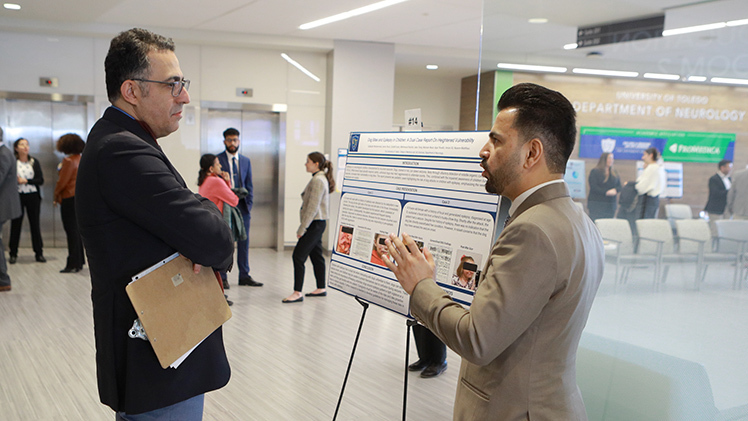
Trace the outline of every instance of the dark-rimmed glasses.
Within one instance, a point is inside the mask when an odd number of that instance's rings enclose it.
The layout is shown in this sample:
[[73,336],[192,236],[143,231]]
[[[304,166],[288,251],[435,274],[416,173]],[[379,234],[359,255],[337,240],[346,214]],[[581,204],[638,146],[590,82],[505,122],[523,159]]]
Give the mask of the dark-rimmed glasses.
[[173,97],[178,97],[181,93],[183,89],[189,90],[190,80],[183,79],[169,82],[165,81],[160,81],[143,79],[139,78],[132,78],[132,80],[143,82],[164,84],[167,85],[171,85],[171,93]]

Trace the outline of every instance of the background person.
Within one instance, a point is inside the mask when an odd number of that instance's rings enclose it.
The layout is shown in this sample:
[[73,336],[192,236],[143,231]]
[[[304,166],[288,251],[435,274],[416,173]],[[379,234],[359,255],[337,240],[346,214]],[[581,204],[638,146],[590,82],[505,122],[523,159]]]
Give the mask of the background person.
[[5,144],[3,138],[3,131],[0,126],[0,292],[11,291],[11,280],[8,274],[2,237],[2,227],[5,221],[17,218],[22,213],[17,186],[17,168],[13,152]]
[[614,218],[617,206],[617,196],[621,189],[621,185],[620,178],[617,172],[613,167],[614,157],[612,153],[604,152],[600,157],[596,167],[592,169],[588,177],[589,187],[589,191],[587,204],[589,216],[593,221],[600,218]]
[[709,195],[704,210],[708,214],[710,227],[714,237],[718,236],[715,221],[723,218],[727,202],[728,192],[731,186],[731,180],[730,175],[733,165],[732,161],[724,159],[718,163],[718,171],[712,176],[708,180]]
[[[217,157],[212,154],[204,154],[201,158],[199,163],[200,167],[197,183],[199,187],[198,193],[213,202],[226,219],[226,211],[231,212],[230,208],[225,208],[225,203],[232,207],[238,206],[239,198],[229,187],[229,178],[227,173],[222,171],[221,165]],[[218,271],[225,286],[227,283],[227,271]],[[227,299],[227,303],[233,306],[233,302]]]
[[124,289],[133,276],[176,252],[193,261],[196,273],[202,267],[225,271],[233,261],[233,244],[230,231],[221,214],[212,202],[191,191],[156,141],[178,130],[184,104],[191,102],[188,92],[189,81],[184,79],[172,40],[145,30],[136,28],[121,33],[112,40],[105,61],[105,73],[108,98],[112,104],[92,128],[80,164],[76,195],[76,213],[88,256],[91,277],[98,388],[101,401],[116,411],[117,420],[170,419],[184,421],[202,420],[204,393],[226,386],[231,374],[220,327],[199,344],[177,369],[162,369],[149,341],[128,338],[128,331],[138,317]]
[[41,201],[40,188],[44,182],[42,170],[39,161],[29,155],[29,141],[24,138],[19,138],[13,143],[14,152],[16,157],[18,190],[21,206],[21,216],[11,221],[11,232],[9,246],[9,263],[13,264],[17,261],[24,211],[28,217],[33,249],[36,261],[44,263],[46,260],[43,254],[43,243],[40,226],[40,219]]
[[649,219],[656,218],[659,208],[660,195],[665,191],[667,181],[664,169],[658,162],[660,155],[659,151],[655,147],[650,147],[645,150],[642,155],[642,160],[644,163],[644,170],[636,181],[635,187],[639,195],[638,202],[638,219]]
[[75,196],[77,175],[82,152],[85,146],[83,139],[76,134],[70,133],[61,136],[56,145],[58,151],[63,153],[67,156],[62,160],[57,183],[54,192],[54,205],[60,204],[61,217],[67,240],[68,254],[66,265],[60,272],[65,273],[75,273],[81,270],[85,261],[83,244],[76,219]]
[[335,184],[332,164],[320,151],[308,154],[305,166],[307,172],[312,173],[312,177],[302,193],[302,205],[300,211],[300,223],[297,233],[298,242],[294,249],[292,256],[294,268],[294,293],[282,300],[283,303],[293,303],[303,301],[302,291],[305,273],[305,262],[308,256],[312,263],[317,288],[305,296],[314,297],[326,296],[325,281],[326,268],[323,254],[322,237],[327,224],[329,203],[329,194],[335,191]]
[[410,236],[403,232],[402,240],[391,234],[387,244],[396,263],[386,263],[410,297],[410,312],[462,358],[454,410],[455,420],[523,420],[530,419],[569,420],[586,419],[586,412],[576,380],[576,351],[603,273],[604,265],[603,240],[593,222],[571,199],[563,175],[576,140],[575,110],[562,94],[535,84],[522,83],[509,88],[499,99],[498,113],[487,143],[480,152],[487,191],[505,196],[511,200],[508,222],[491,251],[481,283],[468,310],[454,300],[434,282],[434,260],[427,248],[421,253]]
[[[253,200],[253,191],[251,163],[249,158],[238,153],[240,144],[239,131],[234,128],[228,128],[223,133],[225,150],[217,155],[222,168],[229,173],[229,177],[232,189],[246,188],[247,196],[240,198],[237,208],[241,211],[247,239],[237,241],[237,264],[239,268],[239,276],[238,285],[243,286],[262,287],[263,283],[255,281],[250,274],[249,257],[248,253],[249,245],[249,233]],[[229,288],[228,281],[223,287]]]
[[737,171],[732,178],[731,187],[728,191],[727,202],[725,213],[733,219],[748,219],[748,169]]

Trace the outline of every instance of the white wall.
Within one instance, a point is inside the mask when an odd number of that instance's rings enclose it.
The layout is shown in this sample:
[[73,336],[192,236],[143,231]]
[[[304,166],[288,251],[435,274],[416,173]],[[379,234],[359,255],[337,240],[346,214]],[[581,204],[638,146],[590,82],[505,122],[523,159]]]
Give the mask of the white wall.
[[459,129],[459,110],[461,90],[461,78],[436,76],[420,76],[409,74],[403,74],[395,73],[395,82],[393,116],[393,125],[398,126],[405,126],[404,110],[420,108],[424,126],[424,130],[441,130],[446,131]]

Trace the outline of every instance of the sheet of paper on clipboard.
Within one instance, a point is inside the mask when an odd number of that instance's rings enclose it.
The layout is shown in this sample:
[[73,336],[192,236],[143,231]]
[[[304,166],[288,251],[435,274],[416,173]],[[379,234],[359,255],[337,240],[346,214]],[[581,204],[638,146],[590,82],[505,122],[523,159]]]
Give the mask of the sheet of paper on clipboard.
[[232,316],[215,273],[209,268],[203,268],[198,275],[194,273],[192,262],[178,253],[174,254],[132,277],[132,281],[127,285],[126,290],[146,334],[162,367],[177,368],[200,343]]

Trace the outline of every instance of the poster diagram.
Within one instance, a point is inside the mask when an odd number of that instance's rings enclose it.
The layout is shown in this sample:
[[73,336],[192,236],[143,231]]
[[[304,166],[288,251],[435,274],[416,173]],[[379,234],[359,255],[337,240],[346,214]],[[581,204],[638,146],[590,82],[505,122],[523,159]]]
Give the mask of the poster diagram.
[[480,273],[489,255],[493,240],[500,196],[486,193],[479,153],[488,138],[488,132],[407,132],[403,133],[351,133],[337,224],[331,226],[336,232],[328,279],[328,286],[407,316],[409,312],[409,297],[382,261],[381,253],[387,251],[383,239],[390,233],[400,235],[404,232],[412,236],[421,248],[427,247],[436,261],[435,281],[458,302],[469,307],[476,289],[480,286]]

